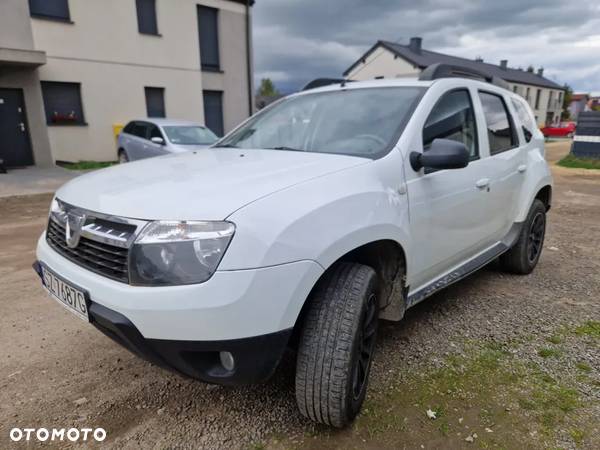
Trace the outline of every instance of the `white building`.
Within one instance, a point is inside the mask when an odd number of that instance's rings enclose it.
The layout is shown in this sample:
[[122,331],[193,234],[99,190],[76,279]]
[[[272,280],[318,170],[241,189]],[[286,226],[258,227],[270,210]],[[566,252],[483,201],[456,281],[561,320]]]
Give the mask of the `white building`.
[[136,117],[153,116],[187,119],[205,123],[218,134],[223,134],[249,116],[253,109],[251,42],[251,0],[1,0],[0,5],[0,144],[0,159],[4,159],[7,166],[50,165],[55,161],[95,160],[100,161],[117,160],[113,127]]
[[498,76],[506,81],[512,90],[526,99],[534,111],[539,127],[559,123],[562,110],[564,88],[543,76],[543,69],[539,69],[538,72],[509,68],[507,59],[500,62],[500,66],[484,62],[480,59],[474,60],[433,52],[422,48],[422,39],[418,37],[412,37],[408,46],[385,41],[379,41],[345,71],[343,76],[352,80],[364,80],[379,77],[389,78],[394,77],[416,76],[429,65],[437,63],[442,63],[468,67],[490,75]]

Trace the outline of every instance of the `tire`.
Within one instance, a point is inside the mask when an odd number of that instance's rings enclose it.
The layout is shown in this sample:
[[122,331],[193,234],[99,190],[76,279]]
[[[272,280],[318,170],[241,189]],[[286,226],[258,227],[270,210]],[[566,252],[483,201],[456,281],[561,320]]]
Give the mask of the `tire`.
[[372,358],[374,353],[378,322],[377,275],[371,267],[355,263],[339,263],[318,285],[311,299],[301,332],[297,358],[295,387],[297,404],[302,414],[314,421],[340,428],[350,423],[359,412],[365,397]]
[[119,164],[123,164],[129,162],[129,159],[127,153],[124,151],[126,150],[120,149],[118,153],[118,158]]
[[546,217],[546,208],[543,202],[536,198],[531,207],[518,239],[512,248],[500,257],[500,263],[502,268],[506,271],[517,274],[530,274],[536,266],[542,253],[543,244],[545,235]]

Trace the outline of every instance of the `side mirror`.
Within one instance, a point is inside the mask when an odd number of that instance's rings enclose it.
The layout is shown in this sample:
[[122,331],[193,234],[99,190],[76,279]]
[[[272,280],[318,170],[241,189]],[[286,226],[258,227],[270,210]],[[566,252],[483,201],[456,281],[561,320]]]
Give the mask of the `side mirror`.
[[410,163],[413,170],[418,171],[423,168],[438,170],[447,169],[457,169],[467,167],[470,157],[468,150],[464,143],[446,139],[435,139],[428,150],[424,153],[414,152],[410,152]]
[[151,138],[151,142],[152,142],[159,145],[164,145],[165,143],[164,139],[161,137],[153,137]]

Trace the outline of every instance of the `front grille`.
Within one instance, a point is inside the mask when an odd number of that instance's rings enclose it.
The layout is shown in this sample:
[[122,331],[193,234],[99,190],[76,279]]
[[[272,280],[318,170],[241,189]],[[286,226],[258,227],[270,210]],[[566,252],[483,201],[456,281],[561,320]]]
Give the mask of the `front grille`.
[[65,227],[57,221],[52,218],[49,220],[46,237],[47,241],[54,250],[73,262],[92,271],[118,281],[126,283],[129,281],[127,260],[128,258],[128,249],[119,247],[89,239],[85,237],[81,236],[78,244],[74,249],[67,246],[65,235]]

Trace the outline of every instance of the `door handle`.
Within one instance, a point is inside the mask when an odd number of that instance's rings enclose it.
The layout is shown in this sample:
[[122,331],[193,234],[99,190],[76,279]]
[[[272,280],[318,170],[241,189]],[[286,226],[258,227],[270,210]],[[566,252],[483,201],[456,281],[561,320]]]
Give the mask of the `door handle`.
[[480,189],[483,189],[489,187],[490,181],[488,178],[482,178],[476,182],[476,187]]
[[525,164],[518,166],[518,171],[519,173],[523,173],[527,170],[527,166]]

